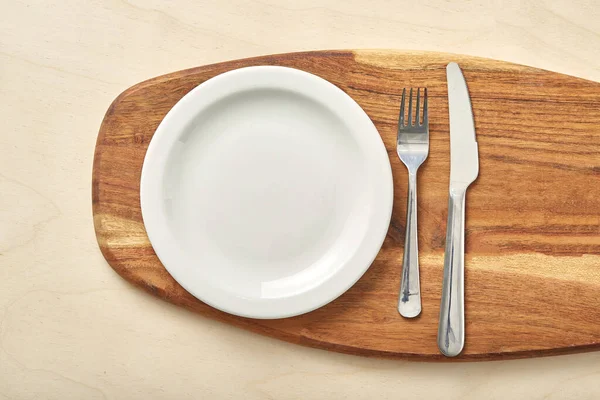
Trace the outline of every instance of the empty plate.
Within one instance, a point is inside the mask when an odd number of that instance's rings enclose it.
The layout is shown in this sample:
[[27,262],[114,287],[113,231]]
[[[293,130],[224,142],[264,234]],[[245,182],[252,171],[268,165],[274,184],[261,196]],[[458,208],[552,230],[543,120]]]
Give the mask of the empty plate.
[[328,303],[350,288],[365,272],[376,257],[387,232],[392,211],[393,187],[389,159],[379,134],[368,116],[354,100],[328,81],[300,70],[271,66],[259,66],[239,69],[222,74],[203,83],[184,96],[168,113],[157,129],[146,154],[141,175],[141,206],[144,223],[154,250],[169,273],[188,291],[202,301],[225,312],[251,318],[283,318],[308,312]]

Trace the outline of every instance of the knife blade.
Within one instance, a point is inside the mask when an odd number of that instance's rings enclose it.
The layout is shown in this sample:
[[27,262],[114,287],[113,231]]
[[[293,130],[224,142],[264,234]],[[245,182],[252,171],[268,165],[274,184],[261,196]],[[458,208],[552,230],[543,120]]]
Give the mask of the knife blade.
[[457,356],[463,350],[465,338],[464,293],[464,243],[466,191],[469,186],[477,177],[479,172],[478,149],[475,133],[475,127],[470,98],[465,79],[459,66],[455,62],[447,65],[447,75],[450,127],[451,166],[449,195],[448,216],[444,262],[444,272],[438,332],[438,347],[443,354],[449,357]]
[[470,98],[465,79],[460,68],[457,63],[450,63],[447,67],[447,78],[450,125],[451,167],[450,182],[455,184],[460,187],[464,184],[469,184],[475,180],[478,174],[478,151],[475,133],[475,128]]

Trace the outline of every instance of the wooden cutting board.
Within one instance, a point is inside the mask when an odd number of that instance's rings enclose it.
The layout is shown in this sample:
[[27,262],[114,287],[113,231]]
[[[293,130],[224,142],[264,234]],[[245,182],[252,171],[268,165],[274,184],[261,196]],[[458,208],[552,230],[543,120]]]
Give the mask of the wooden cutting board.
[[[110,265],[125,279],[156,296],[206,316],[259,333],[300,344],[353,354],[442,361],[436,342],[442,276],[449,176],[449,129],[445,65],[452,60],[460,63],[470,90],[480,152],[480,176],[468,192],[466,226],[466,345],[459,359],[470,360],[514,358],[576,352],[600,348],[600,84],[529,67],[473,57],[450,54],[362,51],[331,51],[285,54],[233,61],[191,69],[151,79],[126,90],[110,105],[99,131],[93,169],[93,213],[98,244]],[[250,320],[222,313],[195,299],[173,280],[158,260],[148,240],[141,217],[139,193],[140,172],[147,147],[160,121],[178,100],[197,85],[222,72],[251,65],[280,65],[303,69],[331,81],[356,100],[373,120],[388,150],[394,177],[395,193],[392,219],[386,240],[374,263],[354,287],[329,305],[305,315],[281,320]],[[423,310],[420,318],[405,320],[396,311],[403,249],[407,186],[407,172],[396,156],[395,144],[398,112],[402,87],[428,87],[430,120],[430,156],[419,172],[419,237]]]

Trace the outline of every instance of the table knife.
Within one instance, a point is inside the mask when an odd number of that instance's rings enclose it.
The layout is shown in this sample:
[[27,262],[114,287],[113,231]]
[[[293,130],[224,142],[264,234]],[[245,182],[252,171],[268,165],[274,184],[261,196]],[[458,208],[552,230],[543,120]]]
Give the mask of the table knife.
[[459,66],[455,63],[449,63],[446,68],[447,76],[450,128],[450,147],[451,159],[448,216],[444,262],[444,271],[438,334],[438,347],[443,354],[450,357],[457,356],[463,350],[465,337],[464,294],[464,251],[465,229],[465,204],[467,188],[477,178],[479,169],[478,156],[478,145],[476,140],[474,123],[470,98],[465,79]]

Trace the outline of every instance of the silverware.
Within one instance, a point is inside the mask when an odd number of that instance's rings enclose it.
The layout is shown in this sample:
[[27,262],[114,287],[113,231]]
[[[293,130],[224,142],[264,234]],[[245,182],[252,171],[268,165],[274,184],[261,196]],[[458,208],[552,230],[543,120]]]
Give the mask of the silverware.
[[409,180],[405,240],[400,294],[398,308],[399,312],[403,317],[410,318],[418,316],[421,311],[417,232],[417,170],[428,156],[429,146],[428,110],[427,101],[427,89],[423,89],[423,113],[421,118],[420,114],[421,90],[417,87],[416,96],[414,124],[413,123],[413,91],[411,87],[408,103],[408,122],[405,126],[405,119],[406,89],[403,89],[400,111],[397,139],[397,153],[400,159],[407,167]]
[[476,140],[474,123],[469,93],[464,77],[458,64],[450,63],[447,67],[447,77],[450,125],[450,139],[451,161],[448,216],[444,265],[444,273],[439,324],[438,335],[438,347],[443,354],[450,357],[458,355],[464,347],[465,333],[464,302],[464,242],[465,220],[465,201],[467,188],[477,178],[479,169],[478,156],[478,145]]

